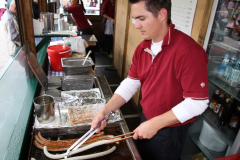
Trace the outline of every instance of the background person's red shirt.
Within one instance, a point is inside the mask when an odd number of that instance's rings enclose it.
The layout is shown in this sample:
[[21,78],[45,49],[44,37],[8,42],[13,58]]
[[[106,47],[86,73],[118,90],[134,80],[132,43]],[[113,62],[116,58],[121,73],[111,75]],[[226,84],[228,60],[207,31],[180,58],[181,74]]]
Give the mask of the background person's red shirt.
[[106,0],[103,4],[102,6],[101,15],[104,15],[105,14],[110,17],[114,19],[115,13],[115,4],[113,5],[110,0]]
[[79,30],[84,29],[86,29],[90,27],[90,26],[85,16],[83,11],[83,7],[79,4],[79,5],[70,6],[66,8],[68,13],[72,13],[72,15],[76,23]]

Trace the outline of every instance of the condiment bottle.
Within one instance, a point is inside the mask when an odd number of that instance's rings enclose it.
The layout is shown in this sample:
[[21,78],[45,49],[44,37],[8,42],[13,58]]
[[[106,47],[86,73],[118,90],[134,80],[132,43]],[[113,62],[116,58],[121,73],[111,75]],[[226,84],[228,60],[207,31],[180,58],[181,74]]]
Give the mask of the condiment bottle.
[[227,126],[230,121],[233,108],[233,98],[229,98],[229,97],[225,99],[225,101],[221,107],[218,114],[219,119],[219,123],[224,126]]
[[209,108],[212,110],[214,109],[217,102],[217,100],[221,92],[218,88],[216,91],[215,89],[215,91],[210,102]]
[[239,122],[240,124],[240,104],[238,101],[237,106],[233,113],[230,121],[228,127],[233,130],[237,128],[238,124]]
[[220,108],[224,101],[225,96],[223,92],[219,94],[221,95],[219,96],[216,104],[213,110],[215,114],[218,114]]

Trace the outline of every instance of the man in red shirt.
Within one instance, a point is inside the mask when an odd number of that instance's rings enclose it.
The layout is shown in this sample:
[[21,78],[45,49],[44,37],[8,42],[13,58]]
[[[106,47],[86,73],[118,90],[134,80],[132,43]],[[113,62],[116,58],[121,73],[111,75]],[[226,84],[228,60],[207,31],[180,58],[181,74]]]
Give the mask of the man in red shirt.
[[93,33],[92,29],[89,24],[84,14],[84,11],[83,4],[81,5],[79,4],[79,0],[70,0],[70,6],[66,7],[64,7],[64,11],[72,14],[73,17],[77,25],[78,29],[78,31],[82,33],[82,35],[92,35]]
[[[194,121],[195,117],[203,113],[208,105],[208,83],[207,66],[208,60],[207,55],[201,46],[200,46],[190,37],[180,31],[176,30],[174,24],[171,23],[171,0],[128,0],[132,5],[132,16],[135,20],[135,28],[139,29],[144,39],[136,49],[132,59],[132,64],[127,78],[120,85],[113,96],[94,119],[92,123],[92,128],[96,128],[99,121],[110,111],[114,111],[120,107],[132,97],[141,85],[142,96],[141,105],[143,109],[142,123],[136,128],[133,138],[137,141],[137,146],[142,159],[161,160],[175,160],[180,159],[181,154],[187,135],[190,123]],[[101,130],[106,126],[106,120],[101,123]]]

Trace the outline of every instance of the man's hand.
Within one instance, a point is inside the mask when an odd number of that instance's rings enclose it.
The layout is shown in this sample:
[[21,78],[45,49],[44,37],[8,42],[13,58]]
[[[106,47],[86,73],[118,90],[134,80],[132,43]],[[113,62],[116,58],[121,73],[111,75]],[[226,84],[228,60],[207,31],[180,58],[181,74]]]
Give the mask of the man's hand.
[[154,122],[150,120],[149,120],[147,121],[146,121],[141,124],[134,130],[135,132],[134,137],[133,135],[133,139],[137,140],[138,138],[141,139],[150,139],[157,133],[158,129],[156,126],[155,124],[154,126]]
[[[97,128],[98,125],[101,120],[104,119],[105,115],[105,114],[100,111],[94,118],[92,122],[91,128],[95,128],[93,129]],[[102,130],[107,126],[107,123],[105,119],[103,122],[102,120],[101,126],[97,131],[96,133],[98,133]]]

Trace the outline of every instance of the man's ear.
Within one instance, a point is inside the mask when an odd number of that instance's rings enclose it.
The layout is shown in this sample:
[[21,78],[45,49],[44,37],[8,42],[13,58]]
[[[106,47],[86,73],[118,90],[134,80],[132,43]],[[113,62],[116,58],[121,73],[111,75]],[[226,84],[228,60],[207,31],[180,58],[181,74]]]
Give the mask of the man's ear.
[[163,8],[158,12],[158,18],[163,21],[164,20],[168,19],[167,18],[168,12],[167,14],[167,9]]

